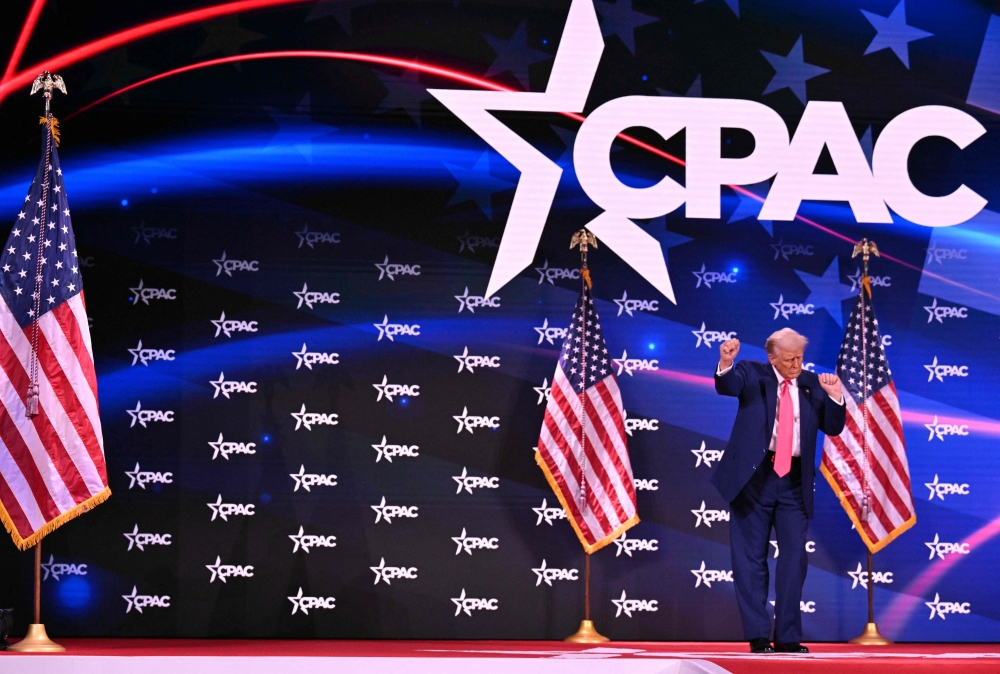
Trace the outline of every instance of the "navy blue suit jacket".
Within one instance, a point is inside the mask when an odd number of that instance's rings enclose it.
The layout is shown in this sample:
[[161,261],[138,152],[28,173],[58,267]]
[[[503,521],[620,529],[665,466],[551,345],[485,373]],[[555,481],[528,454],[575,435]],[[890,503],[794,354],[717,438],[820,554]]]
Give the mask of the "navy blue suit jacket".
[[[771,364],[745,360],[738,363],[723,374],[715,377],[716,390],[720,394],[739,398],[738,412],[724,456],[713,474],[712,482],[728,503],[734,501],[766,456],[773,430],[777,405],[778,379]],[[800,442],[803,498],[807,517],[813,518],[816,444],[818,430],[833,436],[841,434],[845,424],[845,406],[835,403],[823,389],[816,374],[804,369],[797,379],[800,408]]]

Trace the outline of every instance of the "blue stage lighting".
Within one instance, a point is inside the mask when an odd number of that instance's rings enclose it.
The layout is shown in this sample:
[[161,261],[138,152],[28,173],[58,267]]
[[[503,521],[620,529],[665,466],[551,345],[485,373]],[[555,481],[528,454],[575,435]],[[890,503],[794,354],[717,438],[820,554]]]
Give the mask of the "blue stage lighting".
[[121,201],[121,205],[122,207],[126,207],[130,204],[129,203],[128,199],[122,199]]
[[70,576],[62,579],[58,586],[57,595],[57,602],[62,608],[74,610],[78,610],[86,606],[90,603],[92,595],[92,589],[90,583],[85,576]]

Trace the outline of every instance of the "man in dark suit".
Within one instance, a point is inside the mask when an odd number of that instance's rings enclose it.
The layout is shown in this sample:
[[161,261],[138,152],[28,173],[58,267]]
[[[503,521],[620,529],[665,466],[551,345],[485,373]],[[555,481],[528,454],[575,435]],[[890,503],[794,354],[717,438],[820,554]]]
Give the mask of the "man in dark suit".
[[[808,339],[787,327],[772,334],[765,345],[769,363],[744,360],[733,366],[740,344],[735,338],[722,344],[715,382],[717,393],[739,398],[738,412],[724,457],[713,474],[712,482],[731,506],[730,533],[735,591],[744,628],[752,652],[809,652],[802,644],[800,601],[808,564],[805,550],[808,521],[813,515],[816,444],[818,430],[836,437],[845,426],[845,410],[839,377],[833,374],[818,375],[802,369],[803,355]],[[771,623],[767,608],[769,576],[767,561],[770,533],[773,526],[779,550],[775,581],[776,599],[773,649],[770,642]]]

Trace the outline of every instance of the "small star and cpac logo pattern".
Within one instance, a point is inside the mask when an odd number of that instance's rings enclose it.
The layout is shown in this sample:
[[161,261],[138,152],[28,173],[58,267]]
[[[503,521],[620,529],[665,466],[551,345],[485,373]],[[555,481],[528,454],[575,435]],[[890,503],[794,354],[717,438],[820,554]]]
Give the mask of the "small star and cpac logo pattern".
[[689,511],[696,516],[695,529],[703,524],[708,527],[711,528],[713,522],[730,522],[730,512],[725,510],[718,510],[706,509],[706,502],[703,500],[699,508]]
[[461,494],[463,489],[469,494],[474,494],[473,489],[495,489],[499,488],[499,478],[495,477],[482,477],[470,476],[466,473],[468,468],[464,467],[460,476],[452,476],[452,479],[459,485],[455,494]]
[[952,543],[940,541],[939,534],[935,532],[934,541],[923,543],[930,549],[929,560],[933,560],[935,556],[944,561],[946,555],[958,554],[959,555],[968,555],[971,551],[970,543]]
[[459,252],[468,251],[474,253],[477,248],[499,248],[502,237],[488,237],[471,235],[467,229],[465,234],[456,237],[460,244]]
[[944,620],[947,614],[971,614],[971,604],[967,602],[960,603],[956,602],[944,602],[940,601],[940,596],[937,592],[933,601],[924,602],[930,610],[929,620],[933,620],[936,616]]
[[160,472],[142,471],[137,461],[133,470],[124,472],[130,479],[129,490],[138,485],[141,489],[145,490],[147,484],[173,484],[173,472]]
[[138,524],[135,524],[132,532],[123,534],[125,538],[129,541],[127,552],[135,548],[140,551],[145,551],[145,545],[153,545],[168,546],[172,545],[172,534],[146,533],[139,532]]
[[476,367],[485,368],[500,368],[500,356],[478,356],[468,354],[468,346],[464,346],[463,354],[453,356],[459,364],[457,372],[462,373],[463,369],[469,373],[474,373]]
[[154,240],[160,239],[169,240],[176,240],[178,237],[177,228],[167,228],[147,226],[144,223],[138,226],[130,228],[136,235],[134,242],[135,245],[142,241],[148,245]]
[[[816,601],[806,601],[800,600],[800,613],[816,613]],[[768,601],[773,608],[775,605],[775,600]]]
[[338,414],[334,413],[311,413],[307,412],[305,403],[303,403],[299,412],[290,412],[291,416],[297,421],[294,430],[297,431],[303,426],[307,431],[311,431],[313,425],[321,425],[334,426],[339,424]]
[[420,385],[410,385],[388,384],[387,375],[384,375],[381,383],[372,384],[378,393],[377,402],[383,400],[383,396],[388,402],[394,402],[395,397],[407,396],[416,397],[420,395]]
[[217,277],[224,273],[231,278],[234,271],[255,272],[259,272],[259,264],[257,260],[248,260],[228,259],[224,250],[220,258],[211,260],[217,267]]
[[777,302],[768,304],[775,310],[773,319],[777,320],[780,316],[787,320],[794,315],[814,315],[815,311],[815,305],[810,303],[803,303],[785,302],[781,293]]
[[935,355],[931,364],[922,366],[929,372],[927,381],[932,383],[935,379],[939,382],[944,382],[944,377],[959,377],[964,378],[969,376],[969,371],[968,366],[962,366],[939,364],[937,356]]
[[733,582],[733,571],[707,569],[705,561],[702,561],[699,569],[690,570],[695,577],[696,581],[695,588],[699,587],[704,584],[707,587],[711,588],[713,582]]
[[706,324],[703,320],[700,329],[691,331],[696,336],[697,340],[695,349],[703,345],[709,348],[714,344],[720,344],[733,338],[737,335],[736,331],[727,332],[725,331],[711,331],[706,329]]
[[623,372],[627,373],[629,376],[633,376],[633,372],[638,371],[659,371],[658,359],[647,360],[647,359],[628,358],[627,350],[623,350],[623,354],[621,358],[612,360],[613,365],[618,368],[616,376],[621,376]]
[[390,263],[388,255],[385,255],[383,263],[375,263],[374,265],[379,271],[379,275],[378,282],[387,277],[390,281],[394,281],[396,276],[421,276],[421,264],[416,264],[412,265],[408,264]]
[[307,369],[312,370],[313,365],[322,364],[336,365],[340,363],[340,357],[338,353],[332,352],[327,353],[323,352],[309,352],[306,343],[303,343],[301,350],[296,352],[290,352],[296,359],[296,365],[295,369],[298,370],[304,365]]
[[215,521],[217,517],[224,521],[228,521],[229,516],[255,516],[255,504],[224,503],[220,493],[217,498],[216,502],[206,504],[212,512],[212,516],[210,521]]
[[222,311],[219,319],[215,319],[210,321],[215,327],[216,331],[213,337],[217,338],[220,334],[224,334],[227,338],[231,338],[233,332],[243,332],[254,333],[258,332],[258,321],[250,321],[226,319],[225,311]]
[[131,299],[133,307],[141,301],[145,305],[149,305],[151,300],[159,300],[172,301],[177,299],[176,289],[145,287],[143,279],[140,279],[139,284],[135,287],[128,288],[132,295]]
[[810,245],[792,244],[785,244],[782,237],[777,244],[770,244],[775,253],[773,260],[778,260],[780,257],[787,261],[790,256],[814,256],[814,246]]
[[378,463],[384,458],[388,463],[392,463],[393,458],[404,457],[415,458],[419,457],[419,446],[415,445],[409,446],[405,445],[387,444],[387,436],[384,434],[380,443],[370,445],[376,450],[377,454],[375,462]]
[[474,429],[479,428],[489,428],[495,430],[499,427],[499,417],[476,416],[468,415],[467,407],[463,407],[463,411],[461,415],[452,415],[458,424],[456,433],[459,434],[464,430],[468,431],[470,434],[474,434]]
[[169,350],[157,349],[143,348],[142,340],[140,339],[137,346],[133,349],[127,349],[128,353],[133,356],[132,367],[140,363],[146,367],[150,361],[175,361],[176,350],[170,349]]
[[133,586],[131,594],[121,596],[127,603],[126,614],[130,613],[133,608],[139,613],[143,613],[143,609],[153,607],[166,608],[170,608],[171,597],[168,595],[139,595],[137,592],[137,586]]
[[617,316],[621,316],[624,311],[629,317],[633,317],[635,311],[658,312],[659,308],[658,300],[629,299],[627,295],[627,291],[623,291],[622,298],[612,300],[617,304],[619,308]]
[[324,474],[310,474],[305,472],[304,464],[302,464],[298,473],[288,474],[294,480],[295,484],[292,492],[297,492],[300,487],[307,492],[311,492],[311,487],[316,486],[322,486],[333,487],[337,486],[337,475],[333,474],[326,475]]
[[304,596],[302,587],[300,586],[296,595],[287,597],[292,604],[291,616],[300,611],[303,615],[308,615],[310,610],[319,609],[325,609],[327,610],[336,608],[336,599],[333,597],[322,597]]
[[693,271],[692,274],[697,278],[696,289],[701,288],[704,284],[704,288],[711,289],[713,283],[736,284],[738,275],[734,272],[720,272],[706,271],[706,265],[703,263],[700,271]]
[[619,557],[624,552],[627,556],[632,557],[633,552],[642,551],[658,551],[658,539],[631,539],[627,537],[627,532],[623,532],[622,535],[613,541],[617,548],[616,557]]
[[724,450],[707,450],[705,441],[703,440],[699,449],[690,450],[696,457],[696,462],[695,467],[705,466],[711,468],[713,463],[721,460],[724,454]]
[[132,420],[130,424],[130,428],[134,427],[138,422],[143,428],[147,428],[147,423],[155,422],[172,423],[174,420],[174,412],[171,410],[145,410],[141,408],[141,401],[137,401],[135,410],[126,410]]
[[381,499],[381,504],[370,506],[376,513],[375,524],[384,521],[388,524],[392,524],[393,518],[408,518],[413,519],[419,516],[419,507],[415,506],[401,506],[387,505],[385,495]]
[[459,616],[463,611],[466,615],[471,617],[473,611],[485,610],[492,611],[498,610],[498,599],[492,597],[491,599],[467,597],[465,588],[463,587],[459,596],[450,600],[456,605],[455,617]]
[[341,294],[336,292],[331,293],[327,292],[309,291],[307,283],[303,283],[302,291],[292,291],[292,294],[299,300],[296,309],[301,309],[304,303],[311,311],[317,304],[321,305],[324,304],[335,305],[341,303]]
[[546,258],[542,267],[535,267],[534,269],[540,276],[538,283],[540,285],[546,281],[553,286],[556,280],[580,280],[580,269],[558,268],[549,266],[549,262]]
[[932,500],[936,497],[943,502],[946,495],[969,495],[969,484],[939,482],[938,474],[935,474],[932,483],[924,483],[929,490],[929,496],[928,500]]
[[381,341],[384,336],[390,341],[394,341],[394,337],[398,335],[413,336],[420,336],[421,325],[415,324],[389,323],[388,316],[384,314],[383,323],[377,323],[372,325],[379,330],[379,335],[376,341]]
[[470,295],[468,287],[466,286],[462,295],[458,295],[454,296],[459,303],[459,307],[458,314],[467,308],[469,312],[474,314],[476,308],[482,308],[486,307],[493,308],[500,308],[501,297],[497,296],[493,296],[489,298],[482,296],[478,296]]
[[460,536],[450,538],[456,543],[456,556],[464,552],[471,556],[474,550],[495,550],[499,549],[499,538],[475,537],[471,537],[467,535],[467,531],[464,526]]
[[[869,577],[868,572],[863,570],[861,562],[859,562],[855,571],[848,571],[848,575],[853,581],[851,588],[852,590],[856,588],[860,585],[862,588],[867,590]],[[894,581],[893,576],[893,572],[886,572],[874,571],[872,574],[872,580],[873,584],[892,584]]]
[[543,521],[551,526],[555,520],[563,520],[567,519],[567,512],[560,506],[550,507],[547,505],[547,501],[544,497],[541,506],[532,509],[538,516],[536,526],[541,525]]
[[247,578],[252,578],[254,575],[254,567],[251,565],[246,566],[236,565],[229,565],[221,563],[221,556],[217,556],[217,558],[213,564],[205,565],[207,569],[211,572],[210,585],[217,579],[226,584],[228,578],[240,577]]
[[[856,292],[860,289],[863,276],[864,276],[860,268],[856,268],[855,273],[847,276],[851,283],[851,292]],[[870,276],[871,284],[874,287],[891,287],[891,277],[887,276]]]
[[220,393],[227,399],[230,399],[230,395],[234,393],[245,393],[252,394],[257,393],[257,383],[252,381],[250,382],[230,380],[226,382],[224,372],[220,372],[219,380],[210,380],[209,383],[213,386],[214,390],[213,399],[217,399]]
[[86,576],[88,573],[88,564],[57,563],[51,553],[49,560],[40,564],[43,575],[42,582],[47,581],[50,577],[54,580],[58,582],[62,576]]
[[620,616],[624,613],[627,617],[632,618],[632,612],[658,612],[658,600],[636,599],[628,599],[624,589],[619,599],[611,599],[612,604],[617,607],[616,618]]
[[943,265],[946,260],[967,260],[967,250],[954,248],[940,248],[933,241],[926,251],[926,259],[925,264],[929,264],[936,261],[939,265]]
[[567,336],[568,328],[550,327],[547,318],[544,318],[542,326],[533,328],[539,335],[537,344],[541,345],[544,340],[551,345],[555,345],[557,340],[561,344]]
[[301,550],[306,553],[310,553],[310,548],[317,547],[331,548],[336,547],[336,536],[332,535],[326,536],[305,534],[304,526],[300,525],[298,533],[287,536],[293,541],[294,545],[292,553],[294,554]]
[[544,558],[539,568],[530,569],[537,575],[536,587],[544,583],[551,587],[553,581],[561,580],[574,581],[579,580],[577,569],[547,567],[547,563]]
[[928,441],[932,441],[936,438],[943,442],[946,436],[969,436],[969,425],[965,424],[960,424],[940,423],[937,415],[934,415],[932,422],[924,425],[929,432]]
[[658,479],[646,479],[634,478],[633,480],[635,491],[659,491]]
[[651,419],[639,417],[635,417],[629,418],[626,410],[623,410],[622,415],[623,421],[627,435],[632,436],[634,431],[640,430],[645,431],[659,431],[658,425],[659,419]]
[[390,586],[393,579],[416,579],[418,571],[417,567],[400,567],[386,566],[384,556],[378,566],[368,567],[374,572],[375,576],[374,585],[378,585],[380,581]]
[[315,244],[319,243],[336,244],[341,243],[341,234],[338,232],[325,232],[309,231],[308,224],[305,224],[302,231],[292,232],[299,238],[298,248],[300,249],[306,244],[310,249],[314,249]]
[[547,377],[542,380],[543,381],[542,385],[537,387],[532,387],[533,392],[534,390],[538,395],[537,405],[547,404],[547,403],[551,398],[551,393],[552,387],[549,383]]
[[968,307],[938,305],[937,297],[933,297],[931,305],[922,307],[928,312],[928,318],[927,323],[929,324],[936,320],[938,323],[943,324],[946,318],[964,319],[968,318]]

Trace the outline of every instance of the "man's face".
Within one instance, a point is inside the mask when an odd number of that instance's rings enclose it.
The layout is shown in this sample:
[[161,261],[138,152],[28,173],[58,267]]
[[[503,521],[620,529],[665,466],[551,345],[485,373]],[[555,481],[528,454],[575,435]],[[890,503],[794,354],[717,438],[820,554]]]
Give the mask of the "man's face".
[[784,379],[794,379],[801,375],[804,351],[804,348],[797,348],[791,349],[781,346],[775,346],[772,353],[768,355],[768,360],[775,368]]

